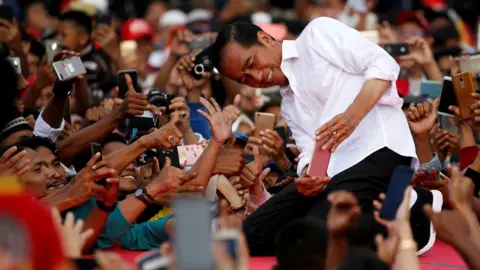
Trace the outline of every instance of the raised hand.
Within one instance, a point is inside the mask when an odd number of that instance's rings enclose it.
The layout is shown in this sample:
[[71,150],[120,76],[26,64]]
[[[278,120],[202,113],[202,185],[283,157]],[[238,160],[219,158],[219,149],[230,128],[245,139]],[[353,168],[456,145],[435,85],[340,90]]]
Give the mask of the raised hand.
[[[121,114],[123,118],[129,116],[138,115],[142,115],[146,110],[150,110],[154,107],[148,103],[147,95],[141,93],[137,93],[134,88],[132,81],[129,75],[127,73],[125,76],[126,83],[128,87],[128,90],[121,104],[116,108]],[[154,112],[157,116],[161,115],[160,111]]]
[[[405,190],[403,200],[400,206],[397,211],[396,216],[396,220],[397,222],[408,223],[410,218],[410,200],[412,189],[410,186]],[[390,221],[384,220],[386,219],[381,218],[379,213],[383,206],[382,202],[385,200],[385,194],[381,193],[379,196],[380,201],[376,200],[373,203],[373,205],[376,210],[374,213],[374,218],[378,223],[383,225],[386,227],[391,226],[391,225],[394,221]]]
[[264,165],[257,147],[253,148],[254,161],[247,164],[242,171],[242,173],[240,177],[240,184],[245,188],[249,188],[255,183],[262,172],[263,170]]
[[199,89],[203,87],[209,83],[210,76],[210,72],[205,72],[200,80],[195,79],[190,72],[194,66],[194,62],[197,54],[201,52],[200,50],[195,50],[189,54],[182,57],[177,63],[175,68],[178,73],[178,75],[182,81],[182,83],[186,89],[190,91],[192,90]]
[[228,104],[225,108],[222,110],[232,118],[236,120],[241,113],[240,107],[241,99],[242,101],[242,96],[239,94],[237,94],[234,99],[234,100],[233,104],[229,105]]
[[12,22],[9,21],[4,19],[0,19],[0,41],[3,42],[7,43],[8,47],[12,50],[18,53],[22,51],[22,39],[20,29],[17,22],[16,21]]
[[237,147],[226,146],[222,148],[220,153],[217,157],[214,169],[214,175],[219,174],[227,176],[227,177],[239,174],[245,162],[242,149],[238,149]]
[[431,63],[435,63],[432,50],[431,51],[430,47],[425,39],[421,37],[413,37],[408,40],[408,42],[411,46],[411,50],[410,54],[404,56],[400,56],[399,59],[401,61],[413,61],[418,64],[423,65]]
[[178,126],[183,133],[186,133],[191,126],[190,125],[190,109],[187,105],[185,98],[181,97],[176,97],[171,101],[171,104],[169,105],[169,109],[173,112],[170,113],[170,117],[173,118],[173,115],[178,114],[179,118],[179,124]]
[[354,132],[356,128],[359,124],[361,120],[359,116],[348,111],[339,114],[329,121],[321,126],[315,133],[316,137],[316,141],[320,141],[324,142],[321,148],[327,150],[335,151],[338,146]]
[[388,237],[384,238],[381,234],[377,234],[375,240],[377,248],[377,254],[378,258],[390,266],[393,262],[397,254],[398,247],[400,243],[400,240],[398,228],[396,224],[392,224],[387,227],[388,231]]
[[55,224],[60,234],[62,240],[63,249],[66,257],[72,259],[79,259],[82,255],[82,251],[83,247],[86,242],[94,233],[93,229],[83,230],[84,223],[82,219],[75,220],[75,218],[72,212],[68,212],[65,218],[65,220],[63,223],[60,214],[57,209],[53,208],[52,211],[52,217]]
[[271,156],[276,160],[279,160],[283,158],[287,159],[284,152],[284,144],[283,140],[278,133],[274,130],[266,129],[268,130],[262,131],[260,133],[262,145],[262,150],[269,154]]
[[174,56],[179,57],[181,57],[185,55],[190,53],[190,50],[188,46],[190,43],[195,37],[195,35],[190,31],[186,29],[185,30],[181,30],[177,31],[172,41],[171,48],[171,52]]
[[31,160],[27,156],[27,151],[23,150],[17,154],[18,147],[14,146],[8,149],[0,158],[0,176],[15,176],[20,177],[31,169]]
[[297,187],[298,192],[305,196],[312,197],[310,196],[315,196],[324,190],[327,186],[331,179],[328,177],[321,178],[317,177],[311,177],[304,175],[306,176],[302,176],[295,179],[295,183]]
[[207,109],[207,113],[200,109],[196,110],[205,117],[209,121],[212,136],[212,140],[220,144],[222,144],[229,139],[232,133],[232,125],[234,120],[228,113],[224,113],[216,101],[212,97],[210,102],[203,98],[200,98],[200,103]]
[[99,24],[96,30],[92,34],[92,40],[98,44],[106,54],[110,57],[117,57],[120,53],[120,46],[117,35],[114,29],[108,25],[104,24]]
[[151,129],[149,134],[142,137],[141,139],[151,148],[156,148],[160,147],[165,148],[171,148],[176,146],[180,143],[182,138],[184,134],[177,126],[180,119],[179,114],[173,116],[170,120],[170,122],[164,125],[159,129]]
[[460,241],[466,237],[470,237],[470,231],[468,223],[463,214],[458,210],[443,210],[439,213],[435,213],[430,205],[424,205],[424,211],[429,220],[431,221],[435,229],[438,238],[447,243],[454,246]]
[[432,128],[437,118],[437,114],[439,99],[435,99],[432,104],[426,102],[410,107],[409,111],[406,113],[408,121],[409,126],[414,136],[419,136],[423,135],[428,136],[428,133]]
[[184,173],[181,169],[171,166],[171,160],[168,158],[166,158],[165,166],[161,171],[159,175],[155,177],[149,185],[153,191],[151,194],[154,197],[168,192],[174,190],[178,189],[183,186],[187,184],[192,180],[196,178],[197,174],[196,172],[192,172]]
[[346,237],[349,232],[353,229],[360,216],[361,212],[360,207],[356,198],[351,192],[345,191],[335,191],[328,195],[327,199],[331,203],[331,207],[328,215],[327,222],[327,227],[329,234],[334,237]]

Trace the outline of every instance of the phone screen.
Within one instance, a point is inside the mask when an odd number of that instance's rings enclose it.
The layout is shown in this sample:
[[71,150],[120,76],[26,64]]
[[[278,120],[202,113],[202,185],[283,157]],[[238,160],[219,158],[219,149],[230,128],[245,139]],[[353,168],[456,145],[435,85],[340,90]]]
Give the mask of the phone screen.
[[204,198],[194,197],[182,197],[173,202],[175,217],[176,219],[174,224],[175,230],[174,243],[177,267],[178,269],[187,270],[210,270],[214,269],[213,260],[211,249],[212,225],[212,215],[208,201]]
[[454,116],[452,112],[448,109],[450,105],[451,106],[458,106],[458,104],[454,89],[453,84],[451,77],[444,77],[440,99],[438,110],[438,113],[442,115],[453,116]]
[[391,181],[387,190],[386,197],[383,203],[383,206],[379,214],[384,218],[388,220],[394,220],[398,209],[403,200],[404,191],[410,184],[412,180],[414,175],[414,171],[410,167],[398,166],[394,171],[392,176]]
[[133,86],[136,92],[138,92],[137,71],[133,69],[129,70],[122,70],[118,72],[117,77],[117,82],[119,89],[118,97],[123,99],[128,91],[128,86],[127,84],[125,75],[129,75],[131,79],[132,83]]

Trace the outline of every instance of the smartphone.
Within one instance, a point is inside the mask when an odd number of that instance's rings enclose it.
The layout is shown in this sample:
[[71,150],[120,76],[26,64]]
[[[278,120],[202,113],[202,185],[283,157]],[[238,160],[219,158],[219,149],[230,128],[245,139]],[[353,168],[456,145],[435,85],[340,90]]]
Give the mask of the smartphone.
[[67,98],[66,103],[65,113],[64,117],[65,121],[69,124],[71,124],[72,120],[71,119],[71,113],[70,98]]
[[380,211],[380,215],[384,218],[388,220],[394,220],[398,209],[403,200],[404,193],[406,189],[410,184],[413,178],[414,174],[414,170],[410,167],[398,166],[394,171],[388,188],[386,193],[386,197],[383,203],[382,209]]
[[128,92],[128,86],[126,82],[126,78],[125,75],[129,75],[131,79],[132,83],[133,86],[136,92],[139,92],[139,90],[137,78],[137,73],[135,69],[131,69],[129,70],[122,70],[117,73],[117,84],[119,88],[119,90],[118,97],[122,99],[124,98],[126,93]]
[[427,96],[435,99],[436,98],[440,97],[442,90],[442,83],[437,81],[424,80],[421,84],[421,88],[420,92],[421,96]]
[[268,113],[264,113],[256,112],[254,116],[255,133],[254,136],[256,137],[260,137],[260,133],[261,131],[265,131],[267,129],[274,130],[276,120],[276,116],[274,114]]
[[322,144],[323,146],[323,140],[322,142],[318,141],[316,141],[309,166],[307,172],[307,176],[314,177],[323,177],[327,176],[327,171],[331,155],[331,151],[329,150],[325,150],[321,149]]
[[219,175],[217,186],[218,191],[221,193],[230,204],[233,209],[239,209],[243,207],[244,205],[243,201],[238,192],[235,188],[230,182],[224,175]]
[[[101,153],[102,153],[102,146],[100,144],[96,143],[91,143],[90,145],[91,149],[91,153],[92,157],[97,153],[99,153],[101,154],[99,160],[98,158],[98,162],[102,161],[103,157]],[[97,180],[97,184],[104,186],[106,185],[106,179],[102,179],[98,181]]]
[[479,73],[480,71],[480,55],[474,55],[476,56],[471,56],[468,60],[460,62],[460,68],[461,72],[469,72],[475,74]]
[[446,130],[457,134],[459,133],[458,127],[455,123],[455,118],[450,116],[442,115],[438,115],[437,118],[440,125],[440,127],[442,130]]
[[288,143],[287,131],[287,127],[285,126],[277,126],[276,125],[275,130],[279,135],[282,139],[284,143],[284,144]]
[[76,264],[77,270],[89,270],[98,269],[98,265],[95,259],[91,258],[81,258],[77,259],[74,259],[74,263]]
[[86,74],[86,71],[82,61],[80,57],[75,56],[75,57],[64,59],[66,60],[54,62],[53,64],[52,64],[57,77],[60,81],[67,81],[76,77],[80,75],[82,75]]
[[383,45],[384,50],[392,56],[394,57],[399,56],[408,55],[410,52],[410,45],[408,44],[387,44]]
[[227,229],[223,229],[215,233],[214,238],[215,242],[219,242],[225,246],[227,252],[233,260],[235,262],[236,262],[238,258],[239,244],[239,240],[240,234],[237,230]]
[[452,117],[456,116],[448,109],[449,107],[450,106],[458,106],[458,104],[453,85],[452,79],[453,78],[445,76],[443,81],[438,110],[438,114],[446,116]]
[[211,247],[212,233],[212,222],[213,218],[210,209],[210,204],[205,198],[197,197],[182,197],[173,201],[173,209],[175,214],[174,231],[175,229],[174,243],[177,269],[188,270],[210,270],[214,269],[214,264]]
[[166,270],[172,265],[172,261],[173,261],[171,257],[165,257],[161,255],[159,250],[154,250],[156,251],[149,252],[145,255],[141,256],[140,258],[136,259],[137,265],[139,270]]
[[374,30],[370,31],[362,31],[361,34],[366,38],[372,42],[376,44],[380,43],[379,42],[379,34],[377,30]]
[[206,146],[199,144],[192,144],[194,145],[177,146],[178,157],[179,163],[181,167],[193,166],[200,157],[202,154]]
[[471,113],[470,106],[476,102],[475,98],[470,95],[476,91],[473,78],[472,73],[468,72],[456,74],[452,76],[454,89],[458,104],[460,112],[460,114],[463,119],[467,119],[471,117]]
[[169,158],[171,162],[171,166],[173,166],[179,168],[181,167],[180,164],[179,156],[177,147],[173,147],[173,148],[166,149],[162,148],[158,149],[158,158],[161,168],[165,167],[166,160],[167,156]]
[[111,25],[112,19],[110,15],[106,14],[105,15],[101,15],[98,20],[98,24],[100,24]]
[[61,51],[61,47],[60,42],[56,40],[51,39],[45,41],[45,52],[47,60],[48,63],[52,63],[56,54]]
[[22,75],[21,62],[19,57],[8,57],[7,59],[11,64],[14,68],[15,71],[17,75]]
[[8,5],[0,5],[0,18],[8,21],[11,22],[13,21],[14,15],[12,7]]

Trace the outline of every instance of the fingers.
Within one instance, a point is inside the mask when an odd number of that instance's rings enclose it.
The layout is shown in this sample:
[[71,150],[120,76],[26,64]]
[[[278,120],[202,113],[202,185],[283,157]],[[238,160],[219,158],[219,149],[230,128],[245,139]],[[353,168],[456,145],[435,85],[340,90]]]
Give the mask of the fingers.
[[55,224],[59,226],[63,225],[62,224],[62,219],[60,214],[57,208],[53,207],[51,210],[51,212],[52,218]]
[[130,78],[129,74],[125,74],[125,80],[128,87],[128,92],[135,92],[135,89],[133,85],[131,77]]
[[212,123],[212,119],[209,114],[203,111],[204,110],[197,109],[197,112],[206,118],[207,120],[210,124]]
[[153,159],[153,175],[156,176],[156,175],[160,174],[161,171],[158,159],[159,158],[155,157]]
[[63,226],[67,228],[73,228],[74,224],[74,216],[72,212],[68,212],[65,218],[64,224]]
[[10,159],[12,155],[16,152],[18,148],[15,146],[11,147],[0,157],[0,164],[6,163],[5,162],[9,159]]
[[87,163],[87,164],[84,169],[88,171],[91,171],[92,169],[96,169],[95,165],[99,159],[101,155],[101,153],[96,153]]
[[84,243],[92,236],[93,236],[94,232],[95,231],[91,228],[88,229],[82,232],[80,238],[81,236],[81,242]]
[[217,111],[213,105],[207,100],[205,98],[201,97],[200,99],[200,103],[206,108],[210,116],[213,116]]
[[185,175],[180,178],[184,181],[182,182],[187,182],[194,179],[195,177],[196,179],[197,173],[195,172],[189,172],[185,174],[183,174]]
[[263,170],[258,179],[259,182],[262,183],[266,177],[267,177],[271,170],[270,168],[267,168]]
[[171,165],[171,161],[169,157],[167,157],[166,156],[165,161],[164,169],[170,167]]

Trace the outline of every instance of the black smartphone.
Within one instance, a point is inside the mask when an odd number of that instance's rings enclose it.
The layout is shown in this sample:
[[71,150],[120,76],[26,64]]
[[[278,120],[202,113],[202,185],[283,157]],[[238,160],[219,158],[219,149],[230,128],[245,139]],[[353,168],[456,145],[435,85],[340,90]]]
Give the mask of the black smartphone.
[[66,103],[65,113],[64,117],[65,121],[69,124],[71,124],[71,113],[70,98],[67,98]]
[[450,77],[445,76],[443,82],[442,88],[440,96],[440,100],[438,110],[438,114],[441,115],[450,117],[454,117],[454,113],[449,110],[449,106],[458,106],[458,102],[456,97],[452,80],[452,78]]
[[405,191],[410,184],[414,175],[414,171],[411,167],[399,166],[394,170],[391,181],[387,190],[386,197],[379,215],[388,220],[394,220],[396,217],[396,213],[399,207],[403,200],[403,196]]
[[129,70],[122,70],[117,73],[117,84],[119,88],[119,90],[118,97],[122,99],[124,98],[126,93],[128,92],[128,86],[126,82],[126,78],[125,75],[129,75],[132,81],[132,84],[136,92],[139,92],[140,90],[138,86],[137,77],[137,73],[135,69],[131,69]]
[[11,22],[13,21],[14,16],[12,7],[8,5],[0,5],[0,18],[8,21]]
[[98,20],[98,24],[100,24],[111,25],[112,19],[110,15],[107,14],[99,16]]
[[171,161],[171,166],[173,166],[178,168],[182,167],[180,165],[180,161],[178,149],[177,147],[167,149],[161,148],[158,151],[158,157],[159,163],[162,169],[165,165],[166,160],[167,156]]
[[395,57],[395,56],[399,56],[408,55],[410,52],[410,45],[408,44],[386,44],[384,45],[383,46],[384,50],[392,56]]
[[[102,146],[100,144],[96,143],[92,143],[90,144],[91,148],[91,152],[92,158],[96,153],[102,153]],[[97,184],[104,186],[106,185],[106,179],[102,179],[98,181],[97,180]],[[99,160],[98,158],[98,163],[100,160],[101,162],[103,158],[102,154],[101,154]]]
[[181,197],[173,201],[173,207],[176,219],[174,223],[175,229],[174,244],[177,269],[188,270],[209,270],[214,269],[214,263],[211,249],[212,233],[212,223],[213,217],[210,209],[211,205],[205,198],[199,197]]
[[274,128],[276,129],[275,130],[279,135],[282,139],[285,144],[289,143],[288,142],[287,132],[287,128],[284,126],[278,126]]
[[98,265],[95,259],[91,259],[81,258],[79,259],[75,259],[74,261],[77,267],[76,269],[81,270],[90,270],[97,269]]

